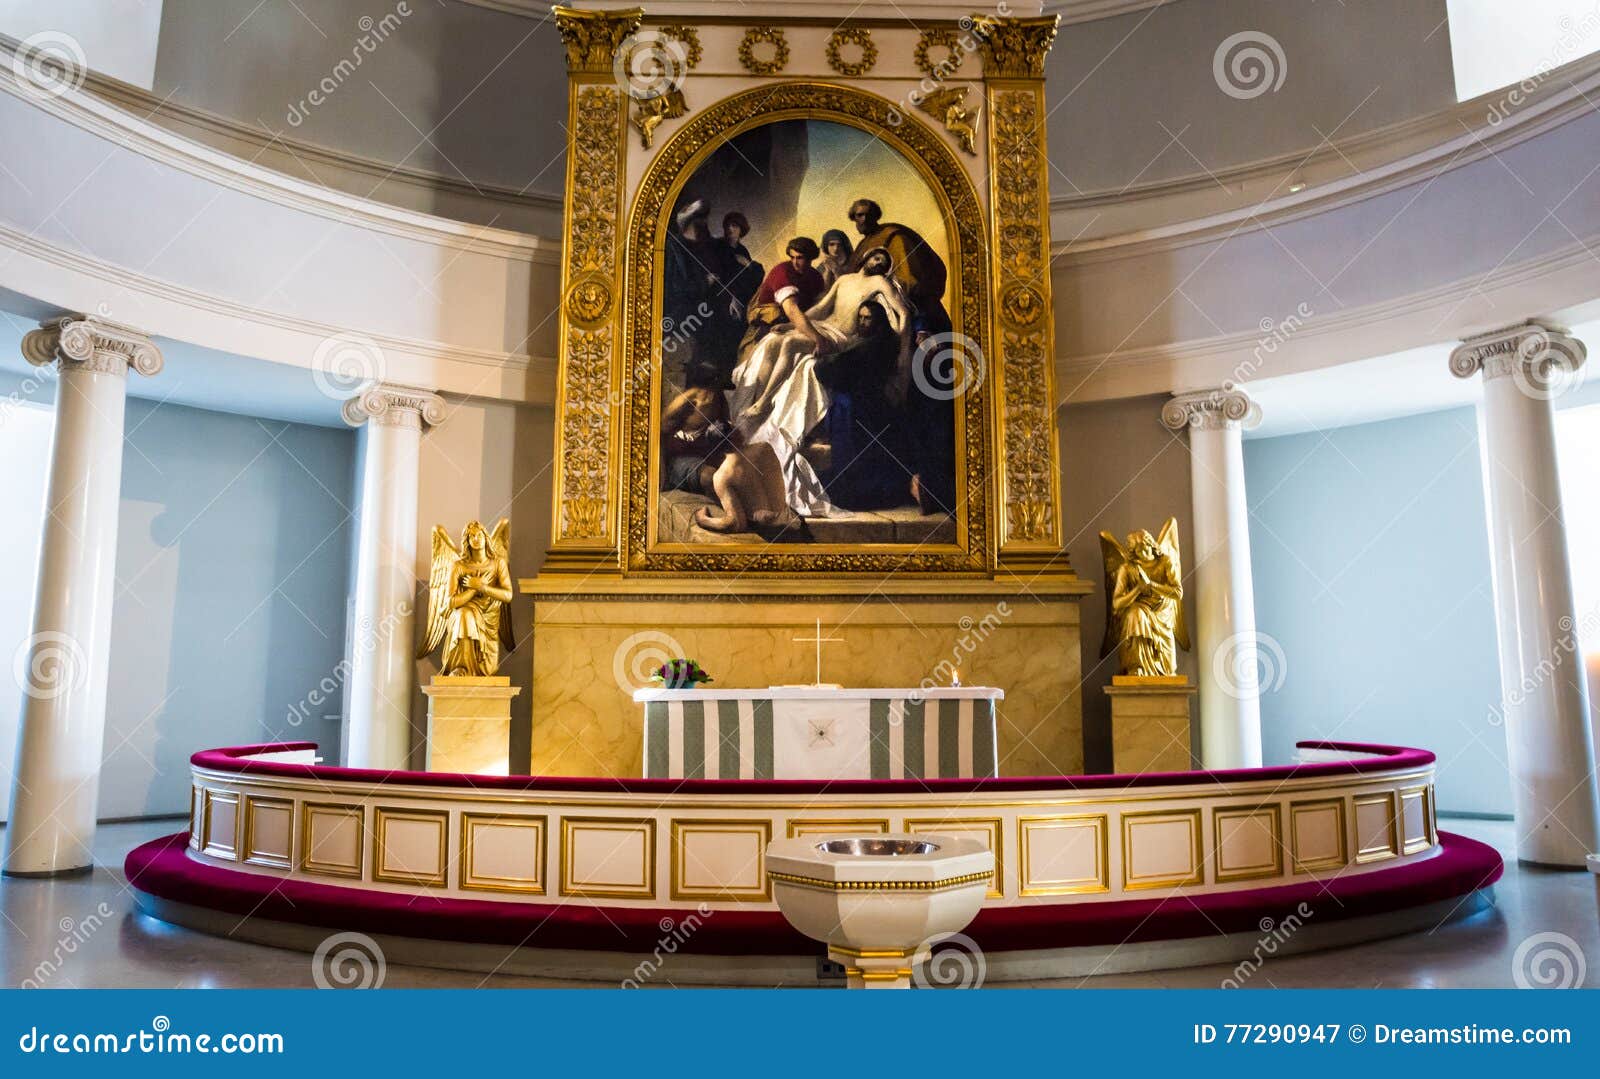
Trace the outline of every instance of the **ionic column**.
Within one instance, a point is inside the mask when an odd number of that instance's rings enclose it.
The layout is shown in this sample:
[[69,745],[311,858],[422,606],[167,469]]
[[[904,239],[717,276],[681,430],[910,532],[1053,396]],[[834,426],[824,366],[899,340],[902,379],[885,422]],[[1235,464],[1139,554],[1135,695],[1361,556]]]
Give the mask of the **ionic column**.
[[1450,356],[1451,372],[1462,379],[1483,373],[1482,462],[1486,478],[1503,709],[1521,860],[1549,865],[1583,867],[1587,855],[1600,850],[1600,812],[1585,674],[1571,579],[1557,463],[1552,400],[1587,358],[1584,344],[1559,330],[1531,322],[1465,340]]
[[443,419],[444,401],[429,391],[378,383],[343,405],[345,421],[363,427],[364,447],[354,588],[355,619],[347,649],[350,668],[345,764],[353,768],[406,769],[410,747],[410,710],[415,672],[414,609],[420,441],[424,422],[435,424]]
[[1242,390],[1225,388],[1175,396],[1162,408],[1162,423],[1175,431],[1188,427],[1191,458],[1194,550],[1192,579],[1196,600],[1195,645],[1199,662],[1200,760],[1204,769],[1255,767],[1262,765],[1257,649],[1241,430],[1259,423],[1259,409]]
[[49,321],[23,338],[22,353],[32,365],[59,365],[46,509],[37,574],[32,635],[18,659],[24,697],[6,835],[5,872],[16,875],[53,875],[91,867],[105,721],[128,367],[150,377],[162,368],[162,353],[148,338],[128,328],[91,318],[69,316]]

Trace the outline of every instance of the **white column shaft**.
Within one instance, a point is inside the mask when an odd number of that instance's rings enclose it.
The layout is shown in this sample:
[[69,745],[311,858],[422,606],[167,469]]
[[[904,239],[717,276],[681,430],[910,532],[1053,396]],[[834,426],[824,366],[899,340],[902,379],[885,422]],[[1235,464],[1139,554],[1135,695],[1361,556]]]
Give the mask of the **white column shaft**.
[[160,369],[160,354],[147,340],[108,325],[70,317],[28,334],[23,351],[34,364],[59,362],[60,369],[31,636],[15,659],[23,700],[6,835],[5,872],[48,875],[91,866],[106,711],[128,362],[151,374]]
[[1237,423],[1192,426],[1190,433],[1195,560],[1196,624],[1195,643],[1199,665],[1200,758],[1205,769],[1257,767],[1262,764],[1256,636],[1241,431]]
[[360,490],[361,503],[355,576],[355,617],[351,641],[351,684],[347,766],[403,770],[408,764],[411,736],[410,713],[415,672],[413,647],[420,427],[370,421],[365,428],[365,457]]
[[1557,465],[1552,404],[1546,397],[1529,393],[1511,376],[1485,379],[1483,407],[1487,483],[1504,716],[1521,859],[1552,865],[1583,866],[1587,855],[1600,849],[1600,808],[1597,803],[1587,691],[1571,577]]

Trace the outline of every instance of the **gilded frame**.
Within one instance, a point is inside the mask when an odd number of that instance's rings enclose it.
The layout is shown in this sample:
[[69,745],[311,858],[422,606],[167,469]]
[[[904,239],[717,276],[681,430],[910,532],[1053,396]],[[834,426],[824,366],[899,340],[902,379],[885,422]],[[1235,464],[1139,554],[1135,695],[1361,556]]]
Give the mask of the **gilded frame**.
[[654,158],[641,179],[628,216],[624,269],[623,371],[649,374],[624,378],[624,520],[622,561],[627,574],[677,575],[832,573],[842,575],[985,576],[994,564],[991,479],[995,458],[992,386],[997,375],[990,364],[979,384],[961,395],[956,413],[957,542],[952,545],[884,544],[662,544],[656,542],[657,458],[655,433],[659,421],[660,325],[663,261],[668,220],[680,190],[701,163],[730,135],[785,119],[818,119],[849,125],[872,134],[899,152],[925,179],[944,213],[951,240],[951,312],[955,330],[976,342],[984,357],[993,357],[986,220],[979,195],[961,160],[937,133],[877,95],[835,84],[797,80],[735,94],[687,120]]

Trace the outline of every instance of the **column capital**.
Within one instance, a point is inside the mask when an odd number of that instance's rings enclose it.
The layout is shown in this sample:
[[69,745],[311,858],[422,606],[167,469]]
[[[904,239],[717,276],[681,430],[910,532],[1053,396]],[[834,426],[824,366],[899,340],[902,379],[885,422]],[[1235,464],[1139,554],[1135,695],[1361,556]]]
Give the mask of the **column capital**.
[[35,367],[59,362],[65,368],[82,369],[123,376],[129,367],[148,377],[158,374],[165,363],[161,351],[149,337],[130,327],[88,316],[67,315],[45,321],[24,336],[21,345],[22,356]]
[[1161,422],[1174,432],[1186,427],[1199,429],[1252,428],[1258,425],[1261,419],[1261,409],[1242,389],[1230,385],[1214,389],[1176,394],[1162,406]]
[[1464,339],[1449,355],[1449,368],[1457,378],[1469,378],[1481,371],[1486,380],[1509,376],[1533,379],[1536,384],[1543,384],[1576,372],[1584,363],[1587,353],[1584,343],[1559,327],[1534,320],[1529,321]]
[[603,74],[612,72],[616,51],[624,40],[637,31],[644,13],[642,7],[623,10],[583,10],[555,4],[552,9],[557,29],[565,47],[569,73]]
[[1057,38],[1060,16],[1056,14],[1028,18],[975,14],[970,18],[982,55],[985,77],[1043,79],[1045,59]]
[[341,409],[344,420],[354,427],[369,421],[376,424],[405,427],[420,430],[423,424],[436,425],[444,419],[444,402],[438,395],[428,390],[385,383],[374,383],[356,396],[345,401]]

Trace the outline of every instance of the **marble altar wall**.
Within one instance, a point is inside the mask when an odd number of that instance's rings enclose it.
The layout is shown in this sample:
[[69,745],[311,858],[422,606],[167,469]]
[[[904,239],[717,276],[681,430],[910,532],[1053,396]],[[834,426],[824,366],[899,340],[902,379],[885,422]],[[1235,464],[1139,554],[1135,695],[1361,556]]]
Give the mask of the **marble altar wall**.
[[[1157,419],[1166,395],[1153,396],[1067,406],[1058,411],[1063,469],[1062,488],[1068,552],[1075,567],[1094,567],[1100,558],[1097,534],[1103,528],[1118,534],[1177,514],[1183,552],[1194,551],[1190,511],[1192,504],[1190,461],[1185,434],[1168,431]],[[1099,651],[1105,629],[1105,599],[1098,591],[1082,603],[1082,659],[1084,675],[1083,727],[1086,770],[1093,772],[1110,771],[1112,765],[1110,703],[1103,691],[1115,673],[1115,657],[1100,661]],[[1178,671],[1198,685],[1199,667],[1194,653],[1178,652]],[[1192,578],[1194,565],[1185,565],[1189,624],[1195,624]]]
[[843,643],[824,645],[823,680],[850,686],[918,686],[928,677],[947,685],[952,662],[964,684],[1003,687],[1007,698],[998,705],[999,766],[1002,775],[1074,774],[1082,771],[1078,599],[1073,596],[1031,596],[1015,592],[929,598],[908,596],[763,598],[740,596],[535,597],[532,774],[641,776],[643,710],[630,699],[649,667],[675,655],[696,658],[715,677],[714,688],[756,688],[814,680],[815,647],[793,639],[811,636],[820,617],[825,636],[844,637]]

